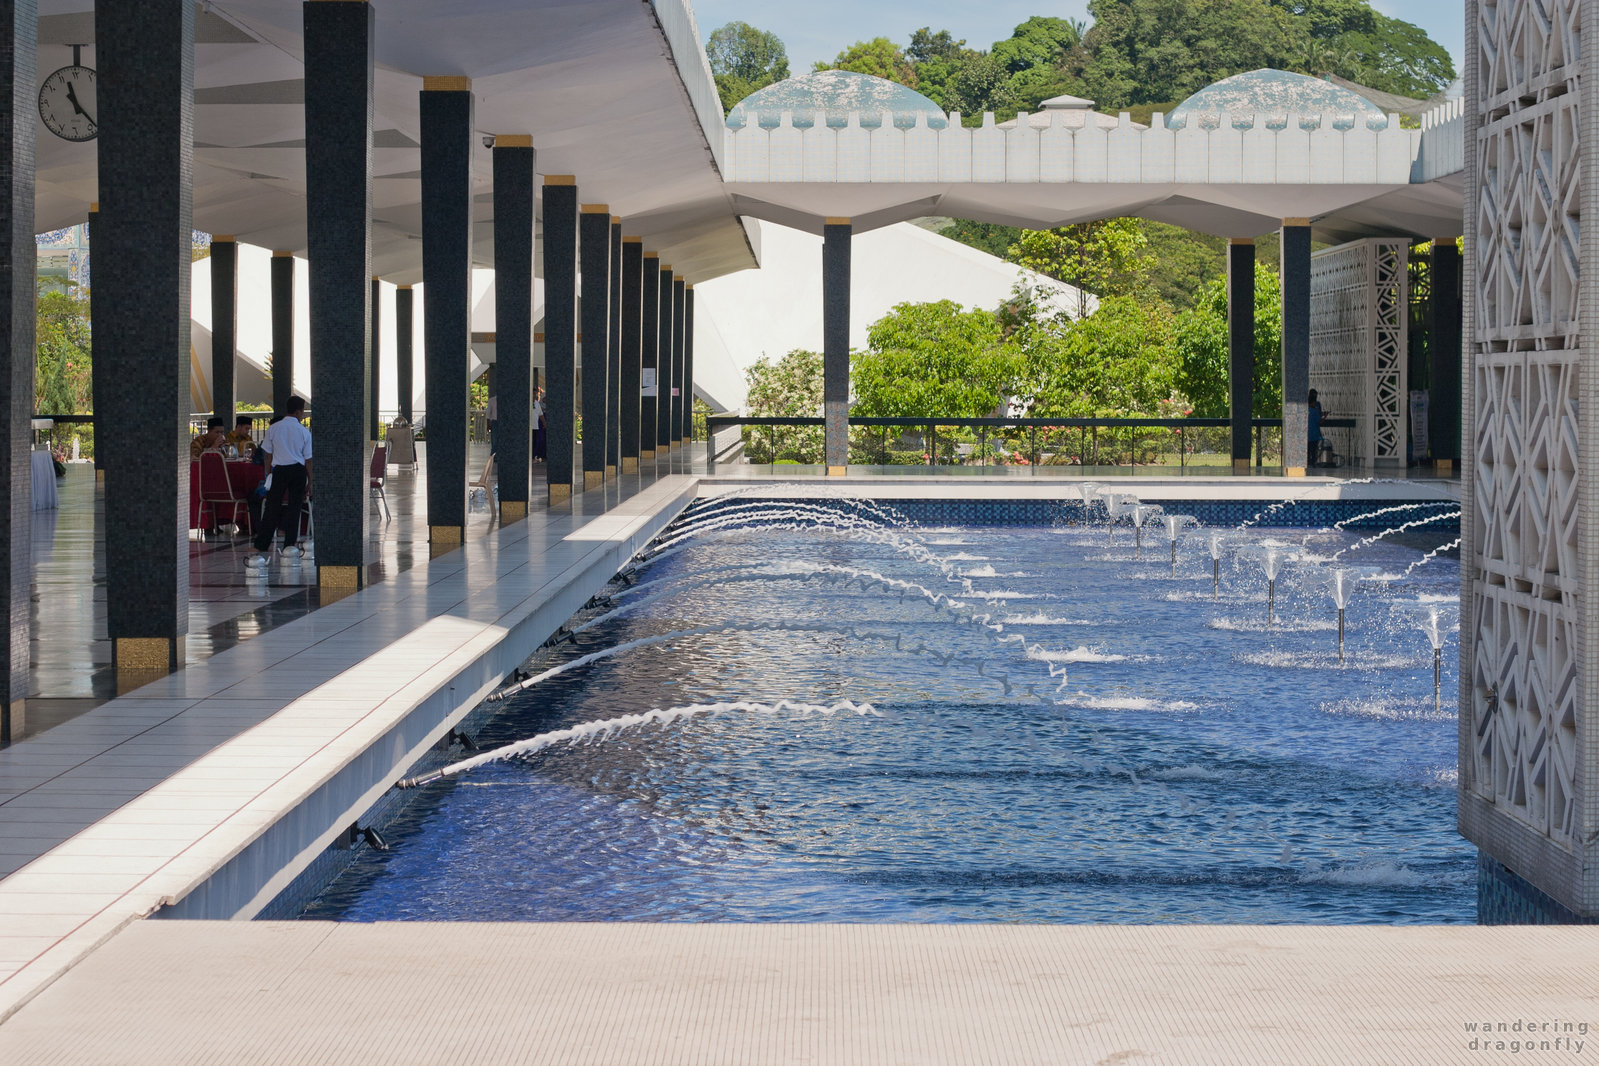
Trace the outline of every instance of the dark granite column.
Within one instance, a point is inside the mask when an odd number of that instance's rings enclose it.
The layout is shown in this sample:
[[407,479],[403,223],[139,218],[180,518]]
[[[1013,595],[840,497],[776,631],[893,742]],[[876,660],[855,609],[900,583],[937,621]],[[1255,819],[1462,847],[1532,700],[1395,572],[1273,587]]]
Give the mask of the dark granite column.
[[581,219],[581,266],[582,410],[583,414],[582,459],[585,490],[601,486],[605,478],[609,407],[610,259],[611,216],[607,205],[583,205]]
[[463,539],[466,513],[468,417],[468,365],[470,337],[473,99],[469,78],[426,77],[420,97],[421,163],[426,403],[427,510],[431,553],[436,554],[457,548]]
[[640,440],[642,341],[643,250],[642,238],[629,237],[624,239],[621,258],[622,264],[621,298],[618,303],[620,322],[620,383],[618,391],[620,406],[619,416],[621,473],[635,473],[639,472]]
[[1308,394],[1309,388],[1311,231],[1308,218],[1284,219],[1281,235],[1281,373],[1283,436],[1283,472],[1285,476],[1304,476],[1308,465]]
[[293,391],[293,382],[295,358],[295,279],[296,259],[289,251],[274,251],[270,266],[271,316],[272,349],[271,353],[272,403],[275,412],[283,412]]
[[100,211],[95,265],[95,361],[104,361],[104,395],[97,398],[97,446],[106,450],[104,513],[106,536],[107,626],[121,689],[183,666],[189,609],[188,501],[189,481],[188,429],[192,240],[194,4],[189,0],[150,0],[139,4],[107,4],[97,10],[95,23],[99,115],[98,164]]
[[576,369],[577,283],[579,213],[578,193],[573,176],[549,175],[545,176],[542,209],[543,259],[546,301],[544,338],[546,445],[546,468],[549,504],[569,502],[573,490]]
[[1234,239],[1229,242],[1227,283],[1231,429],[1233,469],[1239,473],[1248,472],[1252,447],[1251,424],[1253,401],[1254,343],[1254,243],[1252,239]]
[[1432,330],[1429,346],[1428,432],[1431,455],[1437,473],[1447,476],[1456,472],[1461,458],[1461,421],[1463,300],[1460,250],[1454,238],[1443,238],[1433,242],[1430,289]]
[[613,215],[611,220],[608,298],[610,317],[608,325],[607,420],[606,474],[608,479],[614,479],[621,467],[621,400],[620,395],[621,373],[621,323],[622,235],[620,218]]
[[684,436],[686,392],[684,375],[686,344],[686,283],[681,275],[673,275],[673,363],[671,409],[671,447],[674,452],[681,449]]
[[231,236],[213,235],[210,252],[212,331],[212,414],[223,419],[229,433],[233,430],[235,398],[235,366],[237,327],[237,280],[238,244]]
[[365,582],[369,496],[367,418],[372,348],[370,308],[373,140],[374,14],[368,4],[351,0],[317,0],[304,4],[306,157],[315,163],[308,168],[306,197],[311,369],[311,426],[314,447],[315,545],[322,602],[360,588]]
[[654,253],[641,253],[641,345],[639,441],[640,445],[640,466],[644,473],[654,474],[657,444],[658,386],[657,376],[660,310],[660,275],[658,255]]
[[656,457],[658,464],[667,459],[671,448],[671,411],[673,382],[673,338],[675,334],[674,312],[675,308],[672,267],[663,263],[658,273],[657,374],[657,403]]
[[825,461],[827,475],[842,476],[846,473],[849,448],[848,422],[851,247],[852,227],[849,218],[828,218],[824,225],[823,266],[823,310]]
[[534,255],[534,190],[535,154],[530,135],[497,136],[493,150],[494,251],[496,304],[497,454],[500,517],[502,522],[526,518],[530,498],[533,430],[531,415],[533,396],[532,372]]
[[413,421],[414,370],[414,291],[411,285],[398,286],[396,293],[396,384],[399,415],[409,424]]
[[[36,245],[33,229],[37,30],[36,0],[0,0],[0,91],[11,104],[0,121],[0,187],[8,191],[0,203],[0,229],[7,237],[0,263],[0,339],[4,346],[6,372],[0,376],[0,403],[6,413],[5,432],[0,437],[5,493],[0,542],[5,543],[8,564],[0,597],[7,621],[7,643],[0,701],[0,745],[16,741],[24,728],[30,665],[31,543],[31,421],[35,401]],[[9,119],[19,114],[27,119],[19,124]]]
[[693,436],[694,389],[694,328],[695,324],[694,293],[692,284],[685,284],[685,300],[683,394],[684,413],[683,436],[683,443],[686,449],[691,443]]
[[374,443],[380,439],[381,418],[379,408],[381,349],[381,328],[382,318],[381,283],[379,277],[372,277],[370,289],[370,362],[368,408],[368,439]]

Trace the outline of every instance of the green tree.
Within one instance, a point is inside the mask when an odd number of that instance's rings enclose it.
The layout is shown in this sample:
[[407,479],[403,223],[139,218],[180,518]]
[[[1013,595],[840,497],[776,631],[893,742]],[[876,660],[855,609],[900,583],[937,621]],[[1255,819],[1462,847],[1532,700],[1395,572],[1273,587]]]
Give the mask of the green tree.
[[[1228,417],[1230,407],[1226,277],[1218,277],[1200,290],[1193,307],[1177,316],[1172,338],[1172,351],[1176,366],[1176,387],[1192,402],[1194,415],[1201,417]],[[1281,413],[1281,328],[1280,285],[1276,274],[1259,261],[1255,263],[1253,417],[1278,417]]]
[[984,417],[993,413],[1015,389],[1021,369],[1020,351],[1004,341],[994,312],[964,309],[948,300],[933,303],[900,304],[869,329],[867,350],[852,354],[851,382],[855,397],[851,412],[866,417]]
[[760,30],[743,21],[732,21],[714,31],[707,42],[707,53],[725,113],[746,96],[759,89],[790,77],[785,45],[775,34]]
[[[819,352],[795,349],[774,362],[764,356],[747,370],[747,405],[751,415],[766,417],[819,417],[823,412],[824,359]],[[824,438],[822,427],[747,427],[744,434],[746,454],[750,462],[764,464],[778,462],[821,463]]]
[[1082,36],[1082,23],[1060,18],[1034,16],[1016,27],[1011,38],[995,43],[989,54],[1012,74],[1038,67],[1053,67],[1059,64],[1070,50],[1078,44]]
[[1414,98],[1427,98],[1442,90],[1456,77],[1451,56],[1419,27],[1376,11],[1364,0],[1267,0],[1293,17],[1301,35],[1298,69],[1311,74],[1334,73],[1380,90]]
[[64,291],[52,285],[39,287],[36,314],[36,344],[35,409],[43,413],[58,414],[89,413],[92,403],[91,373],[92,349],[87,302],[69,290]]
[[1177,370],[1169,354],[1174,314],[1162,301],[1126,295],[1113,295],[1104,299],[1095,313],[1083,319],[1036,318],[1015,334],[1015,342],[1022,348],[1032,399],[1028,413],[1038,417],[1121,417],[1162,414],[1175,397]]
[[1455,77],[1448,53],[1416,26],[1377,12],[1364,0],[1091,0],[1088,8],[1095,22],[1064,65],[1104,111],[1181,100],[1207,85],[1237,73],[1267,67],[1319,74],[1325,69],[1382,90],[1422,98],[1438,92]]
[[[1084,293],[1101,297],[1133,294],[1145,290],[1151,261],[1145,250],[1148,243],[1138,219],[1120,218],[1079,224],[1048,230],[1023,230],[1009,252],[1009,258],[1020,265],[1074,286]],[[1080,303],[1077,318],[1087,313],[1086,299]]]
[[909,46],[905,51],[906,58],[916,66],[938,59],[949,61],[959,60],[964,52],[965,41],[955,39],[947,29],[935,33],[927,26],[913,32]]
[[885,37],[858,42],[840,53],[831,64],[818,61],[813,68],[818,71],[832,69],[851,71],[875,76],[913,88],[918,85],[915,68],[900,47]]
[[1022,231],[1018,228],[999,224],[960,219],[953,219],[950,224],[939,230],[940,235],[978,249],[998,258],[1007,258],[1011,247],[1016,243]]

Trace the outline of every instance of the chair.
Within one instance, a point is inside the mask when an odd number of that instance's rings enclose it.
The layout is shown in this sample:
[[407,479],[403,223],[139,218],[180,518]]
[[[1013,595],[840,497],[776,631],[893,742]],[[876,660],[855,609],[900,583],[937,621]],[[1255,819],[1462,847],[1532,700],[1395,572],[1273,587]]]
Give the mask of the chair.
[[391,517],[387,503],[384,487],[387,465],[387,446],[379,442],[374,448],[369,469],[369,497],[376,499],[380,502],[386,521]]
[[[228,514],[227,522],[239,527],[241,511],[247,523],[249,514],[247,500],[234,492],[223,455],[217,451],[202,452],[199,459],[200,493],[200,519],[202,528],[215,528],[222,524],[220,507],[225,507]],[[208,524],[204,518],[209,510],[211,519]]]

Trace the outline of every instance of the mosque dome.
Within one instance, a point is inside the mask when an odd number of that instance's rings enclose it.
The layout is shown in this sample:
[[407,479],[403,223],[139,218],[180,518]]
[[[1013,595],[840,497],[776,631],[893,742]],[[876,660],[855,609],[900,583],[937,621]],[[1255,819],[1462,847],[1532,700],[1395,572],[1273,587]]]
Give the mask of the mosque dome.
[[1228,77],[1196,92],[1166,115],[1167,128],[1181,128],[1194,122],[1212,128],[1226,120],[1238,128],[1251,128],[1256,114],[1268,115],[1268,128],[1283,128],[1288,115],[1297,115],[1302,125],[1314,126],[1319,118],[1334,128],[1348,130],[1360,123],[1372,129],[1385,129],[1389,120],[1381,109],[1357,93],[1326,80],[1276,69],[1260,69]]
[[783,111],[792,112],[794,127],[811,128],[818,112],[825,114],[825,124],[836,129],[846,126],[850,112],[860,112],[860,124],[871,129],[881,125],[883,112],[892,113],[895,127],[914,127],[918,115],[925,115],[928,127],[940,130],[948,125],[947,116],[934,101],[909,88],[875,76],[840,70],[827,70],[797,75],[755,91],[733,107],[725,122],[729,128],[741,128],[753,120],[765,129],[778,127]]

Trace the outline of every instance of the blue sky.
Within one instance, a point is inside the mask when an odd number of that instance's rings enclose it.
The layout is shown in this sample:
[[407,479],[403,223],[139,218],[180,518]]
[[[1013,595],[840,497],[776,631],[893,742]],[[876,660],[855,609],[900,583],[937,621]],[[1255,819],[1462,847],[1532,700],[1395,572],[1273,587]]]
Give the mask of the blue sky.
[[[742,20],[777,34],[786,44],[793,73],[808,70],[817,59],[830,59],[852,42],[884,35],[903,44],[917,27],[946,28],[973,47],[988,47],[994,41],[1009,36],[1013,27],[1034,14],[1087,20],[1087,0],[987,0],[981,3],[958,0],[810,0],[804,4],[788,0],[692,0],[703,35],[732,20]],[[1376,0],[1372,5],[1383,13],[1417,24],[1451,53],[1458,71],[1462,61],[1464,33],[1464,3],[1457,0]]]

